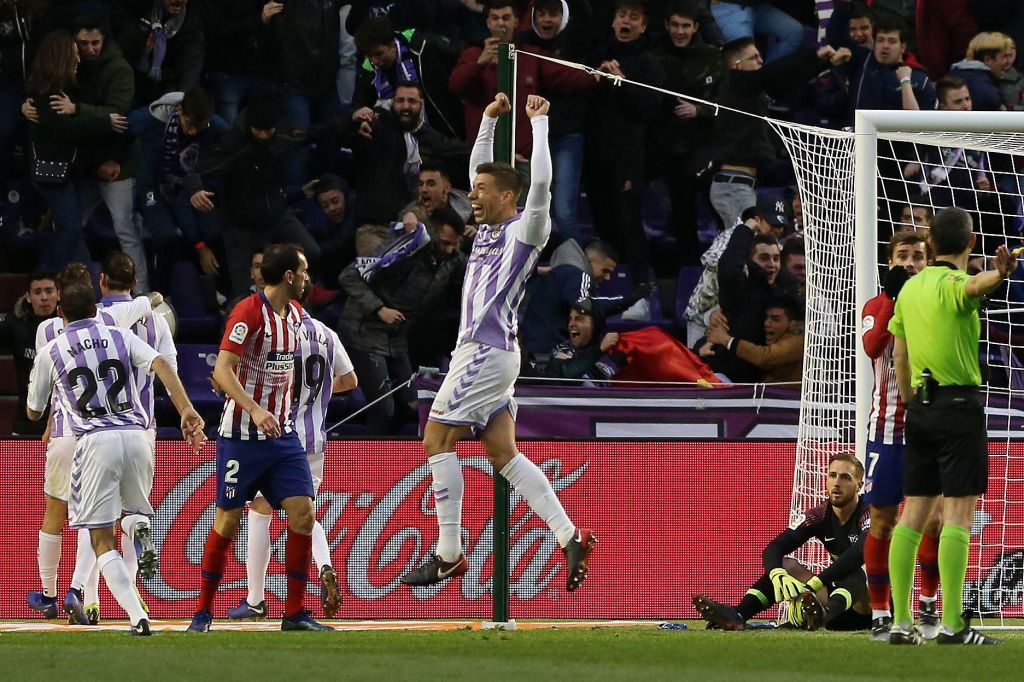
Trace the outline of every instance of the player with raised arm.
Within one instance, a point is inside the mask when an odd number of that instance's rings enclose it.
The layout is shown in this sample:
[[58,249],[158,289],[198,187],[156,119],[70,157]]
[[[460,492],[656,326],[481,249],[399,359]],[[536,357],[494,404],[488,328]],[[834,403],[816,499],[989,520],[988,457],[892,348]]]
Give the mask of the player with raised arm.
[[[353,390],[358,382],[351,361],[336,332],[302,310],[298,349],[295,359],[295,396],[293,422],[308,459],[315,495],[323,478],[325,445],[327,440],[326,419],[332,393]],[[267,616],[265,597],[265,581],[271,553],[270,527],[273,511],[263,496],[257,496],[249,506],[246,562],[248,594],[238,606],[228,609],[227,614],[231,619],[263,618]],[[333,567],[326,533],[319,521],[314,521],[312,532],[312,553],[321,581],[321,602],[325,617],[334,618],[342,600],[336,572]],[[311,288],[306,286],[302,301]]]
[[74,283],[62,288],[60,306],[66,332],[44,345],[37,355],[31,376],[26,409],[30,419],[40,420],[54,392],[77,440],[70,479],[70,516],[72,528],[88,528],[100,570],[112,594],[130,617],[132,635],[150,635],[149,622],[122,557],[118,554],[115,528],[122,514],[154,515],[148,499],[153,483],[154,465],[146,429],[148,423],[132,368],[155,372],[160,377],[181,417],[182,434],[197,449],[204,443],[203,420],[193,408],[176,373],[160,354],[128,330],[104,325],[93,319],[96,314],[95,294],[90,284]]
[[[883,291],[866,303],[862,315],[862,341],[864,349],[873,362],[874,384],[868,427],[868,443],[865,462],[867,471],[864,499],[871,507],[871,527],[863,549],[872,613],[871,640],[888,642],[892,623],[888,561],[890,540],[903,497],[904,431],[905,408],[899,394],[893,362],[893,337],[887,326],[894,312],[895,303],[904,283],[928,265],[927,236],[919,232],[905,231],[893,234],[888,249],[888,268]],[[925,639],[937,637],[939,623],[936,605],[939,575],[937,554],[941,517],[938,509],[925,527],[918,555],[922,571],[920,602],[921,622],[920,631]]]
[[[699,594],[693,596],[693,605],[710,626],[728,630],[743,630],[750,618],[778,603],[790,601],[791,622],[809,630],[825,627],[832,630],[865,629],[870,623],[863,566],[863,546],[870,520],[868,506],[859,496],[863,484],[864,468],[852,453],[842,453],[832,457],[827,471],[828,499],[807,511],[802,521],[796,527],[783,530],[765,549],[762,556],[764,572],[734,608]],[[812,539],[818,540],[829,553],[833,562],[816,576],[795,560],[784,558]]]
[[[68,518],[68,495],[72,462],[77,440],[57,398],[54,393],[48,424],[43,439],[46,450],[46,464],[43,490],[47,501],[40,532],[37,556],[43,590],[29,592],[27,596],[28,606],[48,618],[56,618],[61,607],[56,598],[56,583],[62,543],[61,532]],[[99,620],[98,589],[99,574],[88,528],[78,531],[75,566],[70,587],[63,605],[70,624],[95,624]],[[136,297],[129,303],[105,314],[97,313],[97,321],[110,325],[128,328],[153,311],[153,307],[162,301],[162,296],[154,292],[146,296]],[[58,277],[58,287],[62,288],[72,283],[79,283],[92,288],[91,273],[83,263],[69,263]],[[37,354],[44,345],[63,334],[65,325],[63,318],[59,316],[44,321],[37,329],[35,343]]]
[[188,631],[208,632],[212,623],[211,607],[222,577],[228,549],[237,532],[244,505],[260,492],[274,509],[283,508],[288,516],[288,536],[286,550],[287,596],[281,630],[325,631],[334,629],[317,623],[303,607],[311,560],[314,517],[314,489],[306,453],[291,420],[295,354],[298,349],[302,311],[297,301],[308,284],[307,261],[296,246],[276,243],[265,249],[261,271],[266,287],[237,304],[228,319],[214,371],[214,379],[226,396],[219,430],[216,475],[218,489],[214,522],[205,544],[201,567],[201,587],[198,607]]
[[597,541],[593,531],[577,528],[568,517],[543,471],[518,450],[515,439],[514,383],[521,367],[517,337],[518,313],[526,290],[525,285],[551,232],[550,215],[552,165],[548,142],[548,101],[538,96],[527,96],[526,109],[533,131],[530,186],[522,215],[516,209],[523,183],[517,171],[508,164],[493,162],[493,141],[497,118],[512,108],[506,95],[500,92],[486,108],[470,160],[471,193],[469,197],[478,228],[466,269],[462,294],[460,331],[449,370],[432,405],[422,441],[432,474],[432,486],[440,534],[434,555],[400,579],[410,586],[427,586],[465,573],[469,567],[461,545],[461,518],[464,484],[461,466],[454,449],[457,440],[471,430],[479,433],[487,456],[496,471],[506,478],[554,533],[567,559],[567,591],[578,589],[587,574],[587,560]]

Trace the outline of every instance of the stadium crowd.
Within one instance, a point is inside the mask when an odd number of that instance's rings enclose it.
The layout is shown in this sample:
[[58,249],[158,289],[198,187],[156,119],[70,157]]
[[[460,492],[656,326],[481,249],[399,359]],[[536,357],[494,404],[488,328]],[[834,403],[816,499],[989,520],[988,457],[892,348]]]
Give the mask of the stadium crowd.
[[[178,311],[178,341],[215,344],[232,304],[259,287],[262,248],[277,241],[301,244],[315,284],[304,307],[340,333],[368,402],[404,383],[418,366],[444,367],[456,340],[463,277],[475,230],[468,195],[468,159],[485,107],[496,94],[501,44],[697,98],[672,97],[545,59],[517,56],[517,107],[532,93],[550,100],[553,234],[530,286],[520,329],[524,375],[598,383],[613,377],[652,336],[630,342],[632,330],[653,326],[678,340],[670,361],[710,370],[731,382],[799,382],[802,367],[805,269],[803,219],[791,161],[766,122],[725,109],[834,128],[850,126],[855,109],[1024,110],[1024,76],[1015,46],[1024,38],[1024,5],[1006,0],[665,0],[286,0],[0,0],[0,269],[29,274],[27,291],[2,324],[3,344],[13,355],[24,396],[38,323],[55,314],[57,273],[72,262],[94,265],[118,249],[135,261],[138,294],[158,290]],[[1013,158],[949,148],[892,171],[885,220],[895,230],[927,227],[933,208],[957,204],[981,214],[982,231],[1008,233],[1021,227],[1020,193]],[[414,393],[400,391],[366,411],[366,434],[394,434],[413,419]],[[515,118],[514,149],[517,168],[528,179],[531,138],[528,118]],[[31,425],[18,423],[15,433],[33,433]]]

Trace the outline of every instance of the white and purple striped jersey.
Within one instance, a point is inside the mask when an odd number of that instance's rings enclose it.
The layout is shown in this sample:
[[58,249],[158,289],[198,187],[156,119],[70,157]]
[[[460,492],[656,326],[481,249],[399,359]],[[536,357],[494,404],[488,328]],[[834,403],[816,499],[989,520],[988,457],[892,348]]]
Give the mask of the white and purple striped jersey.
[[293,420],[296,431],[308,454],[323,453],[326,441],[326,417],[333,390],[333,378],[353,372],[353,365],[337,334],[321,322],[313,318],[303,309],[299,334],[298,349],[295,358],[295,401]]
[[[136,322],[128,327],[136,335],[159,353],[177,373],[177,354],[168,324],[161,316],[151,312],[145,314]],[[118,326],[117,320],[126,317],[136,304],[128,292],[104,296],[98,305],[98,315],[107,325]],[[136,370],[136,379],[143,405],[149,418],[146,428],[155,428],[154,400],[155,396],[154,377],[149,372]]]
[[[473,341],[505,350],[518,352],[517,334],[519,309],[525,294],[526,284],[549,237],[551,229],[550,214],[552,164],[547,140],[548,124],[546,115],[531,119],[534,141],[531,162],[531,182],[523,213],[499,224],[479,226],[467,264],[462,294],[461,319],[458,343]],[[497,120],[484,115],[470,160],[470,182],[475,182],[477,166],[492,161],[494,131]]]
[[[108,311],[104,314],[97,313],[96,320],[105,324],[124,328],[128,328],[137,323],[146,315],[152,313],[152,306],[148,297],[140,296],[131,300],[131,305],[119,306],[117,310]],[[46,320],[37,327],[35,345],[37,354],[48,343],[64,333],[64,320],[60,317],[54,317]],[[51,408],[51,425],[50,438],[56,438],[73,435],[69,422],[54,393]]]
[[65,332],[43,346],[37,355],[31,372],[27,403],[31,410],[43,412],[51,398],[51,393],[55,394],[75,438],[96,430],[115,428],[146,428],[148,418],[140,397],[133,368],[149,371],[153,362],[160,354],[128,330],[105,325],[93,319],[75,321],[65,328]]

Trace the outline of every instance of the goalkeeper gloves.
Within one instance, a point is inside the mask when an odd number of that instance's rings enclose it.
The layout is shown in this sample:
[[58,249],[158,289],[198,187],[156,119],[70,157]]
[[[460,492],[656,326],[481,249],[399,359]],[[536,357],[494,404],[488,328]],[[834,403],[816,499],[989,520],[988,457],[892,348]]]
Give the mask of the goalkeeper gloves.
[[774,590],[775,601],[778,603],[794,599],[807,589],[803,583],[792,577],[784,568],[777,568],[772,570],[769,574]]
[[909,275],[905,269],[899,265],[889,270],[884,276],[884,290],[886,294],[891,300],[895,302],[904,284],[909,280]]
[[823,583],[818,576],[814,576],[807,581],[806,586],[811,592],[816,592],[824,588],[824,584]]

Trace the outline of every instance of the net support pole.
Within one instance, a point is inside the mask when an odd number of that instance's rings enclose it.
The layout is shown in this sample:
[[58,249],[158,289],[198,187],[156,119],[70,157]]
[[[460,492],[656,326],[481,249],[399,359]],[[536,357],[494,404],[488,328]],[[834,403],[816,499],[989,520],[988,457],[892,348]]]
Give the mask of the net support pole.
[[855,270],[856,274],[854,322],[856,358],[855,404],[856,408],[855,438],[856,456],[862,459],[866,457],[867,429],[873,386],[873,372],[871,359],[861,350],[859,316],[867,301],[876,295],[877,241],[877,193],[876,178],[877,156],[877,129],[867,112],[858,111],[855,116],[854,164],[855,172],[855,221],[854,226]]
[[[492,621],[484,624],[485,628],[515,629],[515,622],[510,618],[509,607],[510,567],[509,546],[510,483],[495,469],[493,473],[494,479],[494,502],[493,545],[494,557]],[[506,114],[499,117],[496,129],[494,159],[512,162],[513,136],[512,115]],[[513,88],[513,63],[510,55],[511,45],[503,44],[499,48],[498,65],[498,91],[507,94],[514,110],[515,106],[515,94]]]

